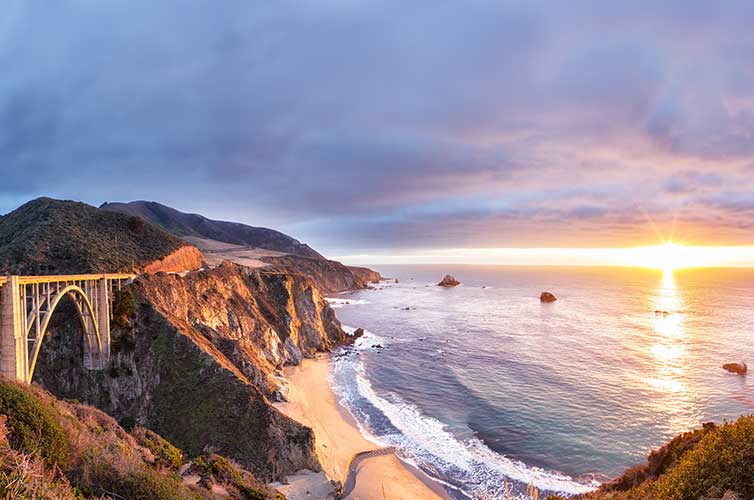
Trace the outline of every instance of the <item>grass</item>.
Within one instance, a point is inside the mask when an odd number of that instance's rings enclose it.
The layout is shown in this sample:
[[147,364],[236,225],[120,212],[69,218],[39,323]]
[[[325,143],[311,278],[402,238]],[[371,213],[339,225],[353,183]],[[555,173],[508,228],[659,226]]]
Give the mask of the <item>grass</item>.
[[40,389],[0,380],[0,500],[75,500],[92,499],[165,500],[220,500],[211,488],[216,484],[229,492],[228,500],[284,499],[274,490],[257,482],[253,475],[224,457],[211,455],[196,460],[203,465],[205,485],[189,486],[175,473],[184,461],[183,452],[151,430],[137,427],[130,435],[113,418],[94,408],[76,403],[58,400]]
[[28,392],[22,386],[11,383],[0,383],[0,414],[7,416],[8,434],[8,441],[13,448],[18,449],[30,454],[37,454],[50,466],[64,466],[70,454],[70,447],[63,429],[52,409]]

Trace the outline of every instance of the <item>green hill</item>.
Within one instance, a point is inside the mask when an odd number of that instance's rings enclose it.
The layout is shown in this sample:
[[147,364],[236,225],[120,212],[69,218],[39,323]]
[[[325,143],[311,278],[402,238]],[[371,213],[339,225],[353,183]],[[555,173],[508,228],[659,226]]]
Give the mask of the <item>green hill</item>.
[[64,201],[47,198],[39,198],[25,204],[4,216],[0,217],[0,273],[31,274],[56,274],[131,271],[166,256],[186,244],[179,238],[154,225],[135,217],[110,211],[101,210],[81,202]]

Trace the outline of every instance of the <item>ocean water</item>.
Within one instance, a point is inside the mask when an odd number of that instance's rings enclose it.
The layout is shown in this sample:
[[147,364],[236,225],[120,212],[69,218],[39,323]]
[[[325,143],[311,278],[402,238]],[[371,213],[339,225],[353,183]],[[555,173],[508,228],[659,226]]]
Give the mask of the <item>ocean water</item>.
[[[645,461],[647,453],[675,435],[710,421],[720,422],[754,412],[754,394],[751,379],[725,373],[720,366],[729,361],[754,360],[754,269],[714,269],[667,272],[616,268],[543,268],[448,266],[376,266],[383,276],[398,278],[399,284],[385,282],[374,289],[338,295],[332,301],[343,324],[350,328],[362,327],[368,332],[355,346],[336,355],[330,382],[363,430],[377,442],[398,447],[400,456],[444,483],[455,498],[503,498],[506,485],[512,495],[522,497],[526,486],[532,483],[542,492],[573,494],[585,491],[630,466]],[[447,272],[464,283],[454,289],[434,286]],[[545,289],[559,297],[555,303],[542,305],[537,297]]]

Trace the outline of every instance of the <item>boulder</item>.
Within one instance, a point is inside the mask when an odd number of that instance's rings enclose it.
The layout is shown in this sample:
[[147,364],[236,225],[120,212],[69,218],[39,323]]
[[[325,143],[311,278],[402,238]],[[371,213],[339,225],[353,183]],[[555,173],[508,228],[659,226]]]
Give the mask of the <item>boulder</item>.
[[543,303],[549,303],[553,302],[557,300],[556,296],[550,292],[546,291],[543,291],[540,295],[540,301]]
[[454,287],[461,284],[461,283],[457,280],[451,275],[446,275],[438,284],[438,286],[450,287]]
[[737,374],[742,376],[746,374],[748,369],[747,364],[742,362],[740,363],[727,363],[722,366],[722,368],[729,372]]
[[363,328],[357,328],[353,333],[352,335],[355,339],[358,338],[362,337],[364,335],[364,331]]

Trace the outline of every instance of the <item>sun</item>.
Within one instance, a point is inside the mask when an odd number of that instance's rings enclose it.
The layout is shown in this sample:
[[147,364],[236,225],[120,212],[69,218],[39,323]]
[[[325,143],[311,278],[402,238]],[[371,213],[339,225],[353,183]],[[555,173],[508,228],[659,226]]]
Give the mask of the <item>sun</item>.
[[658,267],[667,272],[672,271],[677,268],[684,267],[684,258],[687,257],[684,253],[684,248],[671,242],[663,244],[659,247],[658,256]]
[[638,248],[635,257],[637,265],[662,270],[666,272],[671,272],[676,269],[694,266],[693,249],[670,242],[661,245]]

